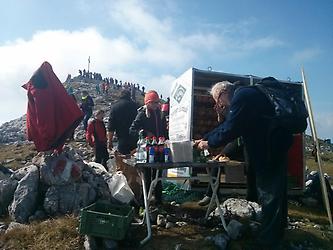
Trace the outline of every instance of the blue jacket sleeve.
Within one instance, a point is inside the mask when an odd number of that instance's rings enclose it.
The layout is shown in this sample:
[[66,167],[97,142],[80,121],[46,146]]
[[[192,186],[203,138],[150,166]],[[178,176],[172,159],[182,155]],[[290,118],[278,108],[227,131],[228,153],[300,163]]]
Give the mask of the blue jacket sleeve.
[[225,145],[243,134],[246,128],[246,124],[249,119],[250,113],[247,105],[247,101],[246,90],[239,90],[235,95],[232,100],[229,113],[228,114],[225,121],[213,130],[208,133],[205,137],[207,138],[209,147],[216,148]]

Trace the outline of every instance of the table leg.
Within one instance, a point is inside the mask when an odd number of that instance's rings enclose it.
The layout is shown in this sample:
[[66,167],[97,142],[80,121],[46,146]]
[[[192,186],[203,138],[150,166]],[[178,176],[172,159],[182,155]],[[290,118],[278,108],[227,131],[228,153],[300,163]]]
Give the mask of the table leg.
[[152,237],[151,226],[149,213],[149,209],[147,197],[147,192],[145,184],[144,175],[142,171],[140,174],[140,175],[142,183],[143,190],[144,204],[145,210],[145,214],[144,216],[146,220],[147,231],[147,235],[140,243],[141,246],[148,242],[151,238]]
[[205,217],[207,219],[210,213],[214,202],[216,203],[217,208],[219,212],[220,217],[223,227],[224,228],[226,232],[228,232],[222,209],[221,210],[220,204],[217,193],[218,188],[220,180],[220,178],[219,180],[221,170],[219,166],[217,176],[215,179],[215,183],[213,180],[214,178],[210,169],[208,168],[206,168],[206,170],[209,176],[209,182],[212,189],[212,195],[211,200],[207,209]]
[[148,197],[148,201],[150,201],[152,196],[152,192],[153,192],[156,186],[158,181],[159,181],[159,179],[158,174],[159,176],[159,170],[156,170],[156,174],[154,179],[151,182],[149,189]]

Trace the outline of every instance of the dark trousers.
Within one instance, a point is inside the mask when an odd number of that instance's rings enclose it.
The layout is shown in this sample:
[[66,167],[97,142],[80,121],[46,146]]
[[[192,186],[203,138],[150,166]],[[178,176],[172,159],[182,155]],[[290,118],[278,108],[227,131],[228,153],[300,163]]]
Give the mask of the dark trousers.
[[288,151],[292,143],[292,136],[281,131],[278,130],[271,135],[269,155],[264,165],[254,164],[255,170],[256,185],[258,200],[262,207],[262,221],[259,233],[258,234],[258,242],[263,245],[269,247],[276,245],[282,241],[284,235],[284,231],[287,225],[288,208],[287,197],[287,169]]
[[84,127],[85,132],[87,130],[88,122],[88,121],[92,115],[92,111],[88,111],[84,113],[83,123]]
[[[144,171],[144,175],[146,187],[147,192],[148,192],[152,181],[152,179],[154,179],[156,175],[156,170],[151,169],[149,168],[145,168]],[[162,185],[161,181],[158,181],[155,188],[155,196],[156,202],[157,204],[161,204],[162,200]],[[159,171],[159,177],[162,177],[162,171]]]
[[269,246],[274,245],[280,242],[284,235],[284,230],[287,225],[287,217],[288,213],[287,202],[287,156],[281,156],[280,162],[272,162],[269,168],[258,170],[256,168],[256,185],[259,202],[262,206],[262,222],[259,235],[258,236],[258,240],[261,244]]
[[136,138],[134,141],[132,138],[128,137],[124,138],[119,138],[118,136],[118,144],[117,148],[118,152],[124,155],[130,154],[131,150],[135,149],[136,147]]
[[104,144],[97,144],[95,147],[95,153],[94,151],[95,157],[95,162],[98,163],[102,164],[105,168],[107,170],[108,170],[107,165],[107,160],[109,159],[109,155],[107,149],[106,143]]

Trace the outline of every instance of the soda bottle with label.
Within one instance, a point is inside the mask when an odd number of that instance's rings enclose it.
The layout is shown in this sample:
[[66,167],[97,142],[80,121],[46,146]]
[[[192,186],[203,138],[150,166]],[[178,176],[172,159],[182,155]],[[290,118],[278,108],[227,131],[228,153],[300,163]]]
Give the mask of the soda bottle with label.
[[168,142],[166,141],[164,145],[163,154],[164,158],[164,162],[166,163],[171,162],[171,152]]
[[[154,162],[158,162],[158,153],[159,155],[158,147],[158,143],[155,136],[152,137],[151,147],[155,148],[154,149]],[[148,156],[151,157],[151,154]]]
[[149,163],[154,163],[155,161],[155,151],[153,146],[150,146],[149,151]]
[[159,136],[158,145],[158,162],[165,162],[164,159],[164,147],[165,139],[162,135],[160,138]]
[[146,162],[149,162],[149,153],[151,145],[151,138],[147,136],[146,139]]

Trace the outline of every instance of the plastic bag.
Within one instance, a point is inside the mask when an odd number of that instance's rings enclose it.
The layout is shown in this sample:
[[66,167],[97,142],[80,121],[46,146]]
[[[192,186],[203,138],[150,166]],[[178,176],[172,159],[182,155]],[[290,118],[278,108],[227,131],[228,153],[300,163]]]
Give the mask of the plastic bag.
[[127,182],[126,177],[122,174],[123,173],[119,171],[114,174],[111,176],[113,177],[108,180],[108,185],[112,196],[117,200],[123,203],[127,204],[134,198],[134,194]]
[[111,156],[109,160],[107,162],[108,172],[112,173],[113,174],[117,171],[116,158]]

